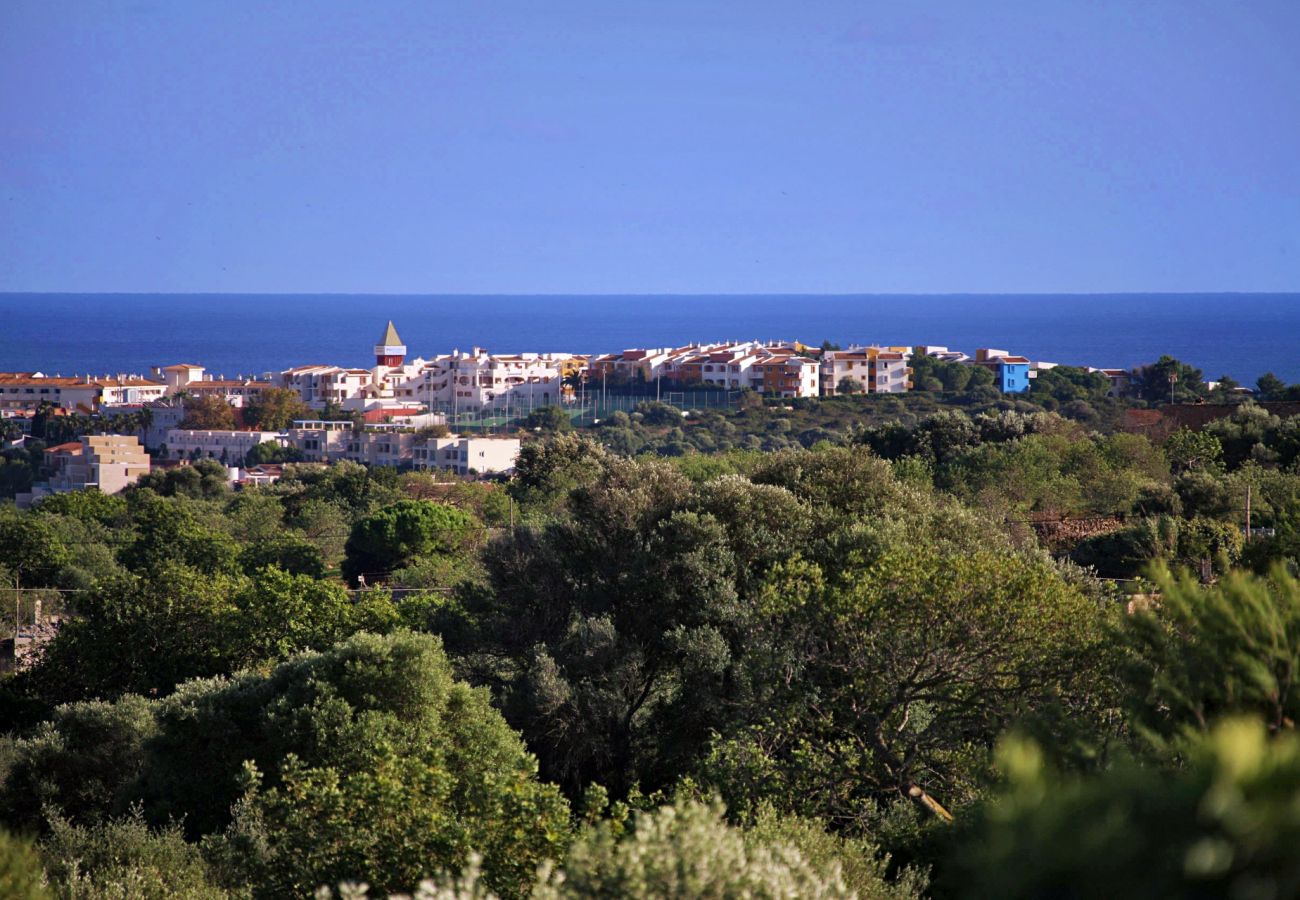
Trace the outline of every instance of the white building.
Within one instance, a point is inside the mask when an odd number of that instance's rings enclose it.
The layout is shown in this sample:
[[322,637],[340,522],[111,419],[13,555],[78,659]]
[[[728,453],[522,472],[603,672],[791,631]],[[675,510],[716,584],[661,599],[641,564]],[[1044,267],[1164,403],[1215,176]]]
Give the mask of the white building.
[[167,389],[164,383],[126,374],[97,376],[85,375],[73,377],[50,376],[40,372],[24,373],[0,373],[0,408],[17,409],[34,409],[46,402],[66,409],[88,413],[97,412],[103,405],[142,404],[162,399]]
[[919,345],[914,348],[914,353],[919,356],[928,356],[941,361],[961,363],[970,360],[969,354],[958,350],[952,350],[946,346],[928,345]]
[[299,420],[294,422],[286,435],[289,445],[301,451],[306,461],[326,463],[344,458],[346,444],[354,429],[352,421]]
[[851,379],[857,383],[862,391],[868,393],[903,393],[910,389],[912,371],[908,365],[908,355],[905,348],[883,347],[857,347],[839,351],[824,351],[821,361],[821,385],[824,395],[837,394],[844,379]]
[[375,367],[368,369],[317,364],[294,367],[279,373],[279,385],[296,391],[305,404],[318,409],[331,402],[349,410],[365,411],[378,408],[401,407],[418,412],[422,399],[419,395],[423,382],[422,373],[426,365],[423,359],[405,360],[406,349],[390,320],[380,341],[374,346]]
[[513,405],[522,409],[561,403],[564,395],[564,369],[574,358],[571,354],[527,353],[495,356],[476,346],[470,353],[455,352],[435,357],[424,364],[416,396],[431,408],[446,411],[475,410]]
[[319,409],[329,402],[343,405],[361,398],[364,390],[372,381],[372,370],[324,365],[307,365],[292,368],[280,373],[281,386],[295,390],[308,406]]
[[261,399],[263,392],[274,386],[271,381],[246,378],[232,379],[217,378],[191,381],[185,389],[194,397],[211,396],[218,396],[234,408],[244,408]]
[[179,426],[186,416],[186,409],[178,402],[173,405],[169,403],[155,403],[148,407],[150,419],[143,440],[144,446],[151,449],[165,448],[168,434]]
[[412,465],[415,436],[413,431],[400,425],[365,425],[363,429],[354,431],[344,439],[343,458],[363,464],[379,466],[408,467]]
[[283,446],[287,445],[287,435],[281,432],[267,431],[209,430],[171,429],[167,434],[165,446],[167,457],[171,459],[188,459],[207,458],[235,464],[239,463],[255,445],[267,443]]
[[190,383],[204,379],[205,367],[195,364],[174,364],[169,366],[153,367],[152,373],[156,380],[160,381],[166,385],[166,392],[168,396],[179,392],[187,388]]
[[413,451],[413,464],[418,468],[437,468],[461,475],[509,473],[513,470],[520,451],[521,443],[519,439],[509,438],[450,436],[430,439],[424,444],[416,444]]

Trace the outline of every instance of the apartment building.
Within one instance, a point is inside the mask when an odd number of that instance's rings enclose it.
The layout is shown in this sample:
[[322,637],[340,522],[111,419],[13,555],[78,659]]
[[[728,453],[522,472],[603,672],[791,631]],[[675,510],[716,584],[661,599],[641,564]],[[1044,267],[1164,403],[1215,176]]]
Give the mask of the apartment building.
[[757,358],[751,365],[751,388],[767,395],[789,399],[801,397],[817,397],[820,392],[820,364],[815,360],[799,356]]
[[894,347],[885,348],[873,347],[857,347],[839,351],[824,351],[821,360],[821,388],[824,395],[831,395],[839,392],[842,383],[847,379],[853,379],[864,393],[903,393],[912,388],[912,369],[907,365],[910,348]]
[[264,391],[274,386],[272,381],[248,379],[217,379],[192,380],[185,389],[193,396],[218,396],[234,407],[239,408],[247,407],[260,398]]
[[297,392],[304,403],[314,408],[319,408],[330,402],[345,406],[362,397],[364,389],[372,382],[372,370],[356,368],[346,368],[329,365],[304,365],[280,372],[280,384]]
[[411,429],[398,425],[366,425],[360,430],[355,430],[344,440],[343,458],[354,462],[377,466],[408,467],[412,465],[415,434]]
[[590,378],[614,377],[625,381],[639,378],[647,382],[659,378],[681,385],[710,384],[732,390],[748,389],[785,397],[816,396],[821,385],[817,362],[801,355],[805,349],[800,344],[747,342],[687,346],[673,349],[631,349],[592,358]]
[[512,472],[519,454],[521,445],[521,440],[510,438],[468,437],[452,436],[430,439],[425,443],[417,443],[413,449],[413,464],[418,468],[436,468],[462,475],[502,474]]
[[612,379],[618,382],[631,382],[639,379],[648,382],[665,375],[666,366],[674,354],[685,352],[692,348],[673,348],[629,349],[616,353],[599,355],[590,359],[588,367],[589,377]]
[[149,405],[149,423],[145,430],[143,441],[145,447],[151,449],[165,448],[168,434],[174,429],[178,428],[186,415],[186,410],[179,402],[165,401]]
[[207,430],[173,429],[167,433],[165,444],[166,457],[170,459],[196,459],[203,458],[214,459],[231,464],[239,464],[254,446],[264,443],[286,446],[288,441],[286,433],[270,431]]
[[26,508],[35,500],[47,495],[95,488],[106,494],[115,494],[133,484],[150,471],[150,460],[136,437],[128,435],[89,435],[74,441],[47,448],[44,453],[44,465],[49,475],[48,480],[33,486],[32,491],[20,494],[16,498],[19,508]]
[[566,373],[574,370],[576,359],[572,354],[530,353],[495,355],[475,346],[469,353],[457,351],[435,357],[424,364],[416,397],[434,410],[471,410],[515,404],[521,407],[559,404],[566,395],[564,380]]
[[946,362],[962,363],[970,360],[969,355],[960,350],[952,350],[946,346],[930,345],[919,345],[913,348],[913,354],[920,356],[928,356]]
[[1008,351],[991,348],[977,349],[974,364],[983,366],[994,372],[995,384],[1002,393],[1019,393],[1029,391],[1030,381],[1036,373],[1032,371],[1030,360],[1024,357],[1010,355]]
[[317,420],[297,420],[287,432],[286,437],[289,444],[301,451],[306,461],[327,463],[344,458],[345,446],[354,428],[353,422],[347,420],[339,421]]
[[181,363],[165,366],[158,366],[151,369],[154,380],[162,382],[166,387],[166,392],[169,396],[187,388],[189,384],[204,379],[205,367],[195,364]]
[[407,349],[390,320],[378,344],[374,345],[375,365],[369,369],[318,364],[299,366],[282,371],[277,378],[279,386],[294,390],[308,406],[318,409],[333,402],[346,409],[364,411],[380,408],[400,408],[408,412],[417,411],[422,402],[420,395],[426,363],[422,358],[406,361]]
[[1110,388],[1106,394],[1111,397],[1120,397],[1125,396],[1130,392],[1131,373],[1124,369],[1087,367],[1086,371],[1090,373],[1099,373],[1105,376],[1110,383]]
[[166,394],[166,385],[137,375],[124,374],[99,376],[86,375],[74,377],[50,376],[40,372],[26,373],[0,373],[0,408],[13,409],[33,409],[47,402],[66,409],[87,413],[97,412],[103,405],[126,404],[142,404],[160,399]]

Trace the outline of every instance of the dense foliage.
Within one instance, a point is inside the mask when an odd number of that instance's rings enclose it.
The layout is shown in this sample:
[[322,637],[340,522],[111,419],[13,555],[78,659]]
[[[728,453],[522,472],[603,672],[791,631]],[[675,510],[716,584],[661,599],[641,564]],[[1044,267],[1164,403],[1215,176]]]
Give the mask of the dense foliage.
[[[1294,731],[1300,651],[1300,423],[1242,402],[1229,417],[1155,441],[1109,428],[1118,409],[1102,378],[1060,366],[1020,399],[991,395],[974,369],[934,364],[915,398],[843,395],[814,402],[688,414],[652,401],[583,430],[544,410],[508,484],[468,482],[352,465],[288,465],[278,484],[232,492],[213,461],[156,473],[118,497],[87,492],[49,497],[28,511],[0,508],[0,584],[14,585],[5,618],[57,611],[61,624],[19,671],[0,680],[0,887],[16,897],[299,897],[330,884],[343,897],[419,891],[426,897],[768,896],[961,897],[1290,895],[1298,889],[1291,857],[1300,792]],[[1142,385],[1167,390],[1193,374],[1161,361]]]

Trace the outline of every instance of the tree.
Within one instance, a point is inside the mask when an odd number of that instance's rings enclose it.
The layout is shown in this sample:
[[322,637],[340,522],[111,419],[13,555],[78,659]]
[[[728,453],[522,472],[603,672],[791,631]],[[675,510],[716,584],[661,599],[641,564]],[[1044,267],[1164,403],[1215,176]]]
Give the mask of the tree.
[[313,579],[320,579],[325,576],[326,568],[320,549],[306,538],[291,532],[275,539],[249,544],[239,553],[239,564],[246,574],[253,575],[264,568],[273,566],[289,574],[306,576]]
[[360,428],[364,423],[364,413],[360,410],[345,410],[340,404],[333,400],[327,400],[319,413],[319,419],[326,421],[350,421],[355,428]]
[[230,895],[215,883],[215,878],[197,846],[186,842],[178,824],[172,824],[156,829],[150,828],[137,810],[122,817],[90,826],[58,816],[52,818],[48,835],[39,843],[48,878],[63,897],[130,897],[134,900],[168,900],[179,897],[188,900],[226,900]]
[[72,558],[70,551],[58,538],[51,519],[32,515],[24,516],[6,514],[0,509],[0,565],[6,568],[15,580],[13,584],[5,586],[53,586],[60,571]]
[[288,428],[294,421],[312,418],[313,414],[310,408],[302,400],[298,392],[289,388],[273,388],[266,388],[245,407],[245,420],[251,425],[263,431],[282,431]]
[[1111,386],[1109,380],[1104,374],[1097,372],[1089,372],[1083,368],[1067,366],[1056,366],[1052,368],[1039,370],[1036,377],[1030,384],[1031,397],[1048,396],[1062,403],[1074,401],[1097,401],[1107,396]]
[[1206,470],[1212,472],[1220,471],[1222,467],[1223,446],[1218,437],[1208,431],[1195,431],[1185,428],[1179,428],[1166,441],[1164,449],[1175,475],[1188,471]]
[[58,707],[49,719],[39,724],[32,733],[13,741],[0,795],[0,813],[8,826],[32,832],[45,828],[48,809],[82,823],[92,823],[125,811],[119,805],[124,791],[141,772],[145,743],[158,733],[152,704],[142,697],[129,695],[114,703],[98,701],[74,703]]
[[379,892],[414,888],[421,878],[463,867],[471,849],[481,854],[489,885],[504,896],[524,895],[538,863],[557,854],[567,834],[567,807],[554,788],[537,782],[535,763],[482,693],[452,679],[451,668],[435,637],[400,634],[387,638],[359,634],[325,653],[301,656],[280,665],[268,675],[246,674],[228,682],[194,682],[160,705],[160,738],[151,745],[143,794],[146,812],[156,819],[182,815],[190,833],[210,833],[230,822],[215,855],[228,860],[261,895],[302,896],[324,883],[362,878]]
[[1300,889],[1300,860],[1294,852],[1300,833],[1294,810],[1300,803],[1300,739],[1290,733],[1271,740],[1262,724],[1247,719],[1222,723],[1206,738],[1189,742],[1184,766],[1171,770],[1122,764],[1090,778],[1055,773],[1033,742],[1008,741],[999,752],[999,762],[1008,784],[968,826],[949,834],[948,851],[937,876],[936,895],[1010,898],[1068,897],[1089,900],[1093,898],[1295,896]]
[[523,444],[515,466],[515,474],[508,488],[510,495],[525,508],[552,511],[566,500],[571,489],[579,484],[586,483],[598,475],[608,455],[596,442],[583,435],[561,433],[546,441],[531,441]]
[[140,478],[134,487],[138,491],[148,490],[165,497],[181,496],[197,499],[212,499],[224,496],[229,490],[226,465],[211,459],[198,459],[191,465],[180,465],[169,469],[152,471]]
[[836,387],[836,393],[843,395],[859,394],[865,392],[863,385],[860,381],[850,376],[847,376],[840,379]]
[[420,427],[415,433],[415,441],[422,443],[426,443],[432,439],[447,437],[450,433],[449,427],[444,423],[435,423]]
[[732,737],[719,739],[703,772],[738,811],[767,800],[791,812],[848,827],[864,828],[880,805],[927,795],[950,807],[974,798],[996,738],[1012,723],[1043,715],[1055,723],[1049,730],[1101,716],[1110,703],[1104,687],[1104,617],[1095,604],[1045,564],[1003,551],[955,552],[901,542],[874,559],[833,572],[795,558],[775,570],[762,602],[768,618],[751,638],[746,683],[755,686],[752,724]]
[[1201,370],[1165,354],[1156,363],[1140,367],[1132,372],[1131,383],[1134,393],[1139,397],[1150,402],[1170,402],[1171,396],[1176,403],[1205,397],[1208,393]]
[[1119,635],[1126,650],[1125,678],[1131,715],[1148,733],[1171,739],[1188,727],[1205,731],[1218,719],[1247,713],[1264,721],[1273,730],[1292,730],[1300,716],[1300,581],[1280,568],[1267,577],[1232,573],[1213,586],[1202,586],[1187,575],[1176,577],[1163,570],[1155,573],[1159,601],[1122,620]]
[[127,575],[115,578],[79,598],[77,617],[66,620],[53,639],[44,645],[33,668],[19,676],[49,705],[95,698],[113,698],[129,692],[150,695],[166,693],[184,679],[219,675],[228,671],[228,621],[235,611],[232,597],[243,585],[240,580],[223,574],[205,574],[170,561],[158,562],[148,576]]
[[[170,875],[177,890],[202,883],[206,871],[193,844],[181,842],[181,832],[201,845],[225,885],[259,896],[303,896],[323,883],[363,878],[379,891],[407,889],[440,871],[459,871],[473,852],[481,854],[488,884],[503,897],[524,896],[539,863],[557,856],[568,837],[568,809],[555,788],[537,782],[536,764],[481,691],[455,681],[437,638],[405,633],[384,637],[368,634],[348,638],[325,652],[300,655],[274,666],[223,678],[189,681],[163,700],[126,696],[112,704],[82,704],[61,710],[33,736],[15,742],[13,772],[0,795],[7,815],[25,803],[23,823],[42,815],[55,881],[107,891],[131,878],[140,886],[110,896],[163,896],[157,883]],[[276,608],[302,587],[292,584],[273,601]]]
[[1272,372],[1268,372],[1257,379],[1256,385],[1260,400],[1271,401],[1281,399],[1287,389],[1287,384]]
[[52,897],[45,884],[39,856],[28,839],[0,830],[0,895],[13,900],[47,900]]
[[642,416],[642,420],[648,425],[657,427],[672,426],[680,426],[682,422],[682,410],[669,404],[657,401],[646,401],[637,404],[634,411]]
[[244,462],[245,466],[252,466],[270,464],[280,464],[303,461],[304,455],[297,447],[285,446],[268,441],[255,444],[245,456]]
[[426,501],[403,500],[356,522],[345,545],[344,576],[353,581],[364,575],[374,582],[422,557],[434,554],[449,556],[457,554],[471,535],[475,522],[469,514],[452,506]]
[[[538,900],[560,900],[603,897],[653,898],[728,897],[765,898],[847,898],[860,896],[847,886],[838,860],[829,859],[816,866],[790,843],[747,840],[745,833],[722,822],[721,810],[685,800],[652,812],[637,813],[632,833],[625,836],[610,822],[587,827],[578,835],[565,860],[563,869],[543,876],[531,895]],[[909,892],[880,890],[880,896],[907,897]]]
[[260,569],[256,577],[236,595],[225,639],[226,669],[237,670],[267,660],[282,660],[305,650],[327,648],[359,630],[358,613],[362,611],[351,602],[345,590],[336,582],[321,581],[312,576],[290,574],[276,567]]
[[41,515],[67,516],[86,523],[97,523],[111,528],[124,525],[128,517],[128,503],[122,496],[102,494],[96,487],[84,490],[72,491],[49,495],[40,499],[33,507],[34,512]]
[[[660,786],[683,770],[682,760],[698,756],[716,719],[744,612],[736,597],[737,568],[757,578],[773,549],[772,532],[781,524],[798,523],[808,512],[786,491],[741,483],[692,498],[690,482],[666,463],[607,458],[602,476],[572,491],[567,501],[572,514],[539,529],[519,530],[492,543],[485,559],[493,591],[467,597],[468,613],[477,626],[465,651],[490,662],[484,676],[499,682],[509,719],[529,737],[546,777],[560,783],[575,798],[593,780],[607,785],[620,797],[635,781]],[[740,533],[751,527],[761,530],[747,541]],[[784,536],[793,541],[798,526]]]
[[185,405],[186,414],[179,426],[184,429],[207,430],[233,430],[236,426],[234,409],[224,398],[214,395],[203,395],[186,400]]
[[147,490],[135,495],[134,521],[135,533],[132,540],[119,553],[119,561],[130,570],[142,572],[158,569],[168,563],[180,564],[210,574],[234,572],[237,549],[230,538],[202,522],[192,506],[182,501],[160,497]]
[[549,432],[568,431],[573,429],[572,419],[568,412],[558,406],[551,405],[535,408],[523,420],[523,426],[530,430],[540,430]]

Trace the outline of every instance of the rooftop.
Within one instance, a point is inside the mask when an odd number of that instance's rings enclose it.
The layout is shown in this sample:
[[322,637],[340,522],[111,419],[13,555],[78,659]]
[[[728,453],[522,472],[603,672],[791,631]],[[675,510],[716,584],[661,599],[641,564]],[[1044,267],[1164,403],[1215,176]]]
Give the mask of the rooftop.
[[397,347],[404,346],[396,330],[393,322],[389,319],[384,333],[378,345],[389,347]]

